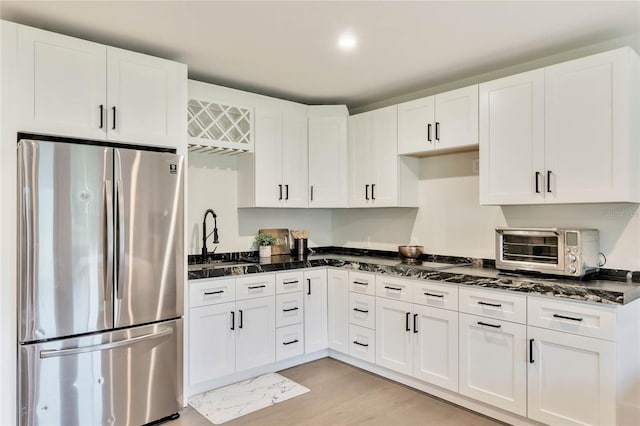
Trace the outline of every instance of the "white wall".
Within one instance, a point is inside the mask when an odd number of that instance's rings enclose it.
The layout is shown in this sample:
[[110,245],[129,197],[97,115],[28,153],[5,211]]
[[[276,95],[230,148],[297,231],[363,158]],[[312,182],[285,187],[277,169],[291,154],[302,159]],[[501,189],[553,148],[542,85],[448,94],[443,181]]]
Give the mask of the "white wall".
[[[209,208],[214,209],[217,215],[220,242],[216,252],[228,252],[253,250],[253,240],[259,229],[286,228],[292,230],[310,230],[309,247],[326,246],[332,243],[331,211],[326,209],[288,209],[264,208],[238,209],[238,195],[237,186],[238,166],[237,157],[189,153],[187,209],[188,254],[200,254],[202,245],[202,223],[204,212]],[[212,236],[207,240],[207,246],[210,252],[215,248]],[[207,222],[207,232],[213,230],[213,221],[209,215]]]
[[638,204],[598,204],[527,206],[479,206],[479,175],[474,169],[473,161],[478,158],[478,151],[422,158],[420,162],[420,207],[416,209],[373,209],[335,210],[333,214],[333,243],[337,245],[364,248],[396,250],[398,244],[414,243],[424,245],[426,252],[434,254],[494,258],[494,229],[498,226],[535,227],[586,227],[600,229],[601,251],[608,257],[607,268],[614,268],[640,270],[640,210]]

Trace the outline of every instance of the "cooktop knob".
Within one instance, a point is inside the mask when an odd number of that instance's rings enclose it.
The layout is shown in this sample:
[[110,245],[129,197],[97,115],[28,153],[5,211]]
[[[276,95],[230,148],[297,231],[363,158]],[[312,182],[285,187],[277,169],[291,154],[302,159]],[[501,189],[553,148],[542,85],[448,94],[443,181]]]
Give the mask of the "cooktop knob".
[[569,273],[576,273],[576,267],[572,265],[571,264],[568,268]]

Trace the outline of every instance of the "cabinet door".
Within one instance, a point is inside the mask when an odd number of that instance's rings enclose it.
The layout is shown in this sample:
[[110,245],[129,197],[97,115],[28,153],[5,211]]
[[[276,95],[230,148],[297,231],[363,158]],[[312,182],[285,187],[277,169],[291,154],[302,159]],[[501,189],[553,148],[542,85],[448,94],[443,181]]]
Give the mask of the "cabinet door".
[[413,373],[413,367],[412,306],[410,303],[403,302],[381,298],[376,298],[376,328],[375,332],[376,340],[376,364],[409,375]]
[[330,269],[327,271],[328,289],[328,344],[329,348],[347,354],[349,349],[348,314],[349,304],[348,296],[349,294],[348,271]]
[[237,331],[237,317],[234,328],[233,314],[235,306],[234,302],[190,308],[189,341],[189,382],[191,386],[230,374],[235,373],[236,358],[235,327]]
[[240,371],[275,362],[275,296],[240,301],[236,302],[236,369]]
[[417,305],[413,305],[414,314],[413,323],[414,346],[413,375],[419,379],[455,392],[458,392],[458,313],[448,310]]
[[255,144],[254,153],[255,168],[254,172],[255,186],[255,206],[266,207],[280,207],[284,199],[284,189],[282,185],[282,113],[278,110],[257,106],[255,114]]
[[307,122],[306,109],[301,114],[293,113],[284,113],[283,117],[282,162],[282,183],[284,186],[284,206],[289,207],[307,207],[308,203],[308,168],[307,145]]
[[365,207],[370,206],[372,202],[370,196],[372,180],[372,144],[371,140],[372,134],[372,113],[368,112],[349,117],[349,138],[348,142],[349,154],[349,207]]
[[187,93],[187,83],[186,66],[175,62],[111,47],[107,49],[107,90],[108,112],[107,117],[108,139],[112,141],[161,146],[176,148],[185,137],[185,116]]
[[327,325],[327,269],[322,270],[306,271],[304,275],[305,282],[304,295],[305,352],[309,353],[328,348]]
[[106,136],[106,92],[107,48],[102,45],[20,25],[18,29],[18,91],[21,95],[17,99],[18,108],[17,123],[19,130],[24,131],[61,135],[73,137],[104,140]]
[[526,360],[526,326],[510,322],[459,313],[459,393],[517,414],[526,416],[527,391]]
[[318,117],[310,116],[308,121],[309,129],[309,207],[320,207],[324,208],[347,207],[348,203],[347,166],[347,113],[342,116],[334,117]]
[[397,144],[397,105],[373,111],[372,136],[372,156],[373,178],[370,196],[375,207],[394,206],[398,205],[398,167]]
[[435,98],[432,96],[403,103],[398,105],[398,154],[411,154],[425,152],[434,150],[435,146],[435,124],[434,120],[435,108]]
[[630,193],[631,177],[630,146],[630,108],[633,89],[630,83],[630,49],[623,48],[545,68],[545,145],[546,177],[551,180],[545,184],[545,197],[547,203],[610,202],[634,201],[638,195]]
[[446,149],[452,149],[476,145],[478,145],[478,85],[463,88],[439,94],[435,96],[435,145],[437,150]]
[[601,340],[533,327],[528,327],[528,336],[531,342],[531,352],[528,367],[528,418],[552,425],[616,425],[615,344]]
[[480,204],[531,204],[544,202],[544,70],[540,69],[481,84],[479,88],[480,132]]

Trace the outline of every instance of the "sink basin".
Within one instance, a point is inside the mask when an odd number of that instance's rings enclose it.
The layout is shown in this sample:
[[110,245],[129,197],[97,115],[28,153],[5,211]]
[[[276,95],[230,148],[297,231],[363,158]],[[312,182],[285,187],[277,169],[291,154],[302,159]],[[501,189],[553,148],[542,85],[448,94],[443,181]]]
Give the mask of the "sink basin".
[[235,267],[239,267],[253,265],[257,263],[252,262],[237,260],[221,260],[217,261],[214,261],[202,264],[196,264],[188,265],[188,272],[197,271],[209,269],[214,269]]

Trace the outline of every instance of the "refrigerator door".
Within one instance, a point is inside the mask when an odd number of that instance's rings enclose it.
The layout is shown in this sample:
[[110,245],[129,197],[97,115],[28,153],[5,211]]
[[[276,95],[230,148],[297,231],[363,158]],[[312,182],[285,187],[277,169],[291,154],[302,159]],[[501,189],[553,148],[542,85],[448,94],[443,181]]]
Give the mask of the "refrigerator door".
[[77,144],[23,140],[18,145],[19,236],[18,253],[19,306],[19,341],[23,342],[54,338],[108,329],[113,326],[112,271],[112,207],[113,152],[111,148]]
[[182,319],[151,325],[37,344],[21,345],[19,352],[19,415],[20,425],[141,425],[170,415],[182,410]]
[[116,149],[114,158],[116,181],[114,189],[115,204],[114,208],[115,224],[115,316],[114,320],[116,328],[174,318],[182,316],[183,308],[184,255],[183,248],[183,157],[173,154],[123,149]]

